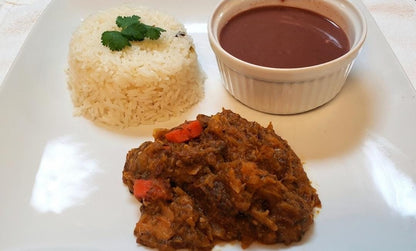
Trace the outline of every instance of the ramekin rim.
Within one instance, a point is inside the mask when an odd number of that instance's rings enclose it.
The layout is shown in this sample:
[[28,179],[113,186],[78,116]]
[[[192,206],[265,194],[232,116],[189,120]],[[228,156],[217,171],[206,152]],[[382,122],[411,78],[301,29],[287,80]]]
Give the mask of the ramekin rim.
[[347,53],[337,58],[330,61],[315,65],[305,67],[289,68],[278,68],[262,66],[246,62],[230,54],[230,53],[223,49],[218,40],[214,37],[212,29],[212,25],[214,18],[215,13],[217,13],[218,9],[226,0],[221,0],[214,9],[214,10],[208,21],[208,35],[210,43],[215,54],[218,58],[218,53],[216,52],[221,52],[222,55],[226,57],[229,61],[233,61],[238,64],[238,66],[262,72],[273,73],[289,73],[294,74],[299,72],[312,71],[321,70],[319,69],[325,68],[340,62],[355,58],[354,54],[358,54],[366,39],[367,33],[367,22],[365,17],[359,7],[354,3],[350,1],[344,0],[344,4],[349,4],[355,12],[359,18],[362,30],[359,34],[359,40],[349,49]]

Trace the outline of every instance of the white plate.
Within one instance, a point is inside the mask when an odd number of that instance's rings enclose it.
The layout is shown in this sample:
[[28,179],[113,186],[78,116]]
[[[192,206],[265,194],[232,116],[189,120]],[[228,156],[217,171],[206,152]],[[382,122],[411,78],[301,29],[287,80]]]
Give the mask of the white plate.
[[[67,0],[52,2],[33,29],[0,90],[0,250],[139,250],[132,232],[139,217],[139,205],[121,182],[121,173],[127,151],[151,137],[152,126],[143,126],[135,129],[114,131],[98,127],[85,119],[72,116],[72,106],[66,86],[65,75],[66,61],[69,39],[83,17],[96,11],[120,4],[117,0],[100,1]],[[302,242],[291,246],[287,249],[322,250],[416,250],[416,103],[415,92],[381,33],[366,10],[369,28],[368,40],[340,94],[329,104],[308,113],[292,116],[274,116],[251,110],[232,98],[222,86],[213,54],[209,47],[206,31],[207,18],[217,2],[204,0],[134,1],[158,9],[175,16],[186,25],[194,39],[201,63],[208,76],[205,99],[182,116],[154,126],[159,127],[171,127],[185,120],[194,118],[198,113],[213,114],[226,107],[264,125],[271,121],[279,134],[287,140],[305,163],[305,168],[320,196],[323,206],[316,218],[316,222]],[[270,250],[281,245],[250,247]],[[221,246],[221,249],[240,248],[236,245]]]

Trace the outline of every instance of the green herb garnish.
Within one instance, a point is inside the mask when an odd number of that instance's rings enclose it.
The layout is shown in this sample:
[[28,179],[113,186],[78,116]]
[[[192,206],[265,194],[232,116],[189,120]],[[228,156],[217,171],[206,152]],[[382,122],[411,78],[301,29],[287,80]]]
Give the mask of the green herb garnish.
[[147,38],[154,40],[158,39],[160,37],[161,33],[167,31],[161,28],[144,24],[140,22],[140,17],[136,15],[124,17],[118,16],[116,22],[117,26],[121,28],[121,31],[107,31],[103,32],[101,37],[101,41],[103,45],[109,47],[113,51],[119,51],[127,46],[131,46],[130,41],[141,41]]

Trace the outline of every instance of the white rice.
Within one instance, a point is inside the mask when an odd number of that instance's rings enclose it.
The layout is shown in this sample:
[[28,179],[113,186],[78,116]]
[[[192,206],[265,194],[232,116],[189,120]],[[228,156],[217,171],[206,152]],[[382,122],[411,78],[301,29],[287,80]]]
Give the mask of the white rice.
[[[164,121],[185,111],[200,100],[203,95],[203,84],[205,77],[199,66],[192,39],[189,35],[183,36],[174,36],[180,32],[186,32],[184,26],[172,17],[151,9],[124,6],[99,12],[87,18],[74,33],[70,43],[68,60],[69,66],[67,71],[68,85],[75,110],[74,115],[83,116],[97,123],[118,127],[128,127]],[[120,30],[115,23],[117,16],[137,15],[141,17],[140,21],[146,24],[160,27],[166,30],[158,40],[146,40],[138,42],[131,42],[132,46],[125,48],[121,51],[113,51],[101,44],[101,34],[108,30]]]

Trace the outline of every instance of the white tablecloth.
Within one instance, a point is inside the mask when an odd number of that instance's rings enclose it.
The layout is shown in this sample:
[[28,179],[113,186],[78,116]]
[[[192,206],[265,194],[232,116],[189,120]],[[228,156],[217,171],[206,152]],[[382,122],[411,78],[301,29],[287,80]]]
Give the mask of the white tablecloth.
[[[416,0],[362,0],[369,10],[398,58],[415,89],[416,89]],[[0,86],[5,76],[33,25],[50,0],[0,0]]]

